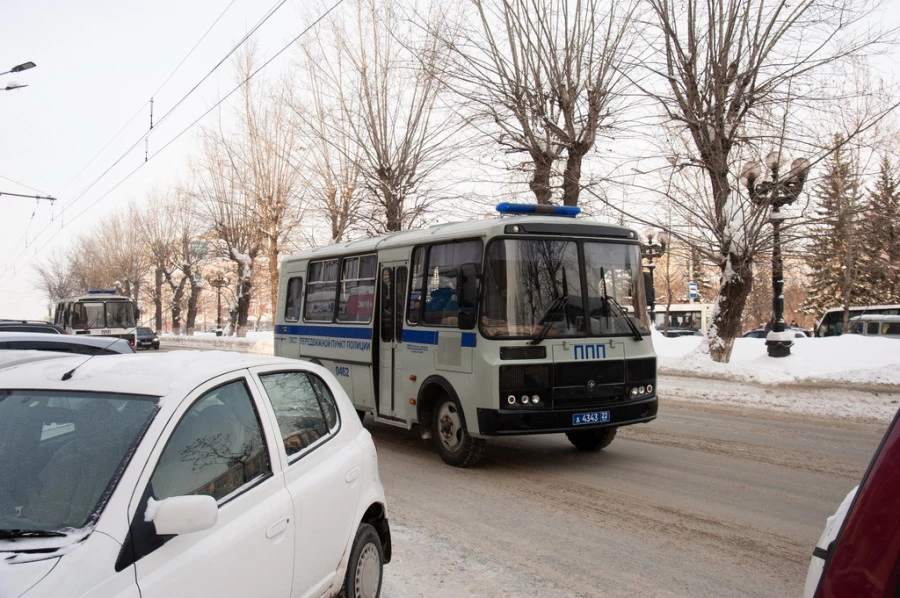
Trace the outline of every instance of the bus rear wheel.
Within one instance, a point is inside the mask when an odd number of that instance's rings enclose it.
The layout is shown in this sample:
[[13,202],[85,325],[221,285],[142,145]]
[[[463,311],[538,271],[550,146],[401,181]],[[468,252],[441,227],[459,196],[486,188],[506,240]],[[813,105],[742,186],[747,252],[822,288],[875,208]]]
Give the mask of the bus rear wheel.
[[447,464],[458,467],[466,467],[476,464],[482,456],[486,441],[480,438],[473,438],[468,432],[465,424],[464,417],[458,404],[454,399],[445,396],[438,400],[434,414],[433,425],[433,434],[437,451],[441,457]]
[[582,430],[566,432],[566,435],[570,442],[578,449],[584,451],[597,451],[607,447],[612,442],[616,435],[617,427],[610,427],[592,430]]

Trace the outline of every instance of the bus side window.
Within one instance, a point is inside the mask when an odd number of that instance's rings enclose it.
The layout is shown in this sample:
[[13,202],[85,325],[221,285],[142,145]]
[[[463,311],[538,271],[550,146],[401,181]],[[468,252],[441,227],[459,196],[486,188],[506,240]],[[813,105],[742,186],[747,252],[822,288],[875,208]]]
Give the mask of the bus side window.
[[301,313],[301,302],[303,282],[301,277],[293,277],[289,279],[287,287],[284,314],[285,321],[294,322],[299,321]]
[[304,317],[308,321],[320,321],[329,322],[333,321],[337,286],[338,263],[337,259],[315,262],[311,262],[308,269]]
[[337,322],[370,322],[374,308],[375,280],[377,269],[377,259],[375,255],[362,256],[345,258],[342,265],[340,285],[340,295],[337,313]]
[[418,324],[420,320],[422,304],[424,277],[424,265],[425,247],[417,247],[413,254],[410,292],[407,313],[407,321],[411,324]]

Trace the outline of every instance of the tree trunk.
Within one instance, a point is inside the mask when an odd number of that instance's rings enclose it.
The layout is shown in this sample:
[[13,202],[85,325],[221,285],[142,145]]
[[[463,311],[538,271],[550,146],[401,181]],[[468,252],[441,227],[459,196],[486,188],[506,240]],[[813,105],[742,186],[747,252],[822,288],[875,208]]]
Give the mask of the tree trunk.
[[727,363],[730,359],[735,337],[739,337],[741,333],[741,319],[746,300],[752,288],[752,256],[730,253],[726,259],[720,284],[720,290],[713,311],[710,328],[707,334],[710,357],[716,362]]
[[579,147],[569,147],[568,154],[563,179],[563,206],[577,206],[578,204],[580,189],[580,177],[582,169],[583,158],[587,150]]
[[155,272],[154,289],[155,294],[154,299],[154,304],[155,312],[154,316],[155,322],[155,330],[161,332],[162,330],[162,298],[163,276],[163,269],[157,268]]
[[539,154],[535,152],[532,156],[534,163],[534,173],[529,186],[534,194],[538,205],[547,205],[551,204],[551,196],[550,178],[552,170],[553,157],[546,153]]

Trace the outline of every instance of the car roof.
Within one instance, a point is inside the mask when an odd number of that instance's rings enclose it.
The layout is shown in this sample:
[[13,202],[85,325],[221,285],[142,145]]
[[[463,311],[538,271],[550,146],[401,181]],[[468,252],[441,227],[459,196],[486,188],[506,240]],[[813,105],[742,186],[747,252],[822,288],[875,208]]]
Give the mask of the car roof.
[[55,359],[67,357],[71,357],[72,353],[63,352],[36,350],[27,350],[12,349],[8,350],[0,350],[0,369],[10,367],[14,367],[21,364],[50,359]]
[[[296,367],[300,364],[315,368],[311,363],[293,359],[224,351],[200,351],[181,350],[162,353],[91,356],[78,355],[25,363],[13,368],[0,369],[0,388],[49,389],[106,392],[159,396],[176,395],[183,396],[199,385],[215,377],[250,367],[282,364],[287,367]],[[75,370],[68,379],[63,380],[64,374]]]
[[891,323],[900,322],[900,315],[869,314],[863,314],[865,315],[854,316],[850,318],[850,321],[875,321]]
[[128,353],[133,352],[127,340],[119,338],[98,336],[54,335],[43,333],[15,332],[8,332],[0,331],[0,344],[10,342],[24,342],[31,341],[38,342],[48,348],[41,347],[40,349],[51,350],[53,346],[58,346],[63,350],[68,347],[80,345],[107,349],[111,352]]
[[4,331],[8,330],[15,331],[28,331],[33,330],[60,334],[64,334],[63,329],[54,323],[42,321],[0,319],[0,331]]

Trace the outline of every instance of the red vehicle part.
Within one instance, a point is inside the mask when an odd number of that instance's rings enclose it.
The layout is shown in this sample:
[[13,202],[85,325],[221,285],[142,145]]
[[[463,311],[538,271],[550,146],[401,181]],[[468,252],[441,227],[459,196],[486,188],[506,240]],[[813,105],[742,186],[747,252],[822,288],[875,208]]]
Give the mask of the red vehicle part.
[[898,411],[873,458],[837,537],[828,547],[824,569],[815,595],[821,597],[841,597],[896,596],[900,586],[900,493],[900,411]]

